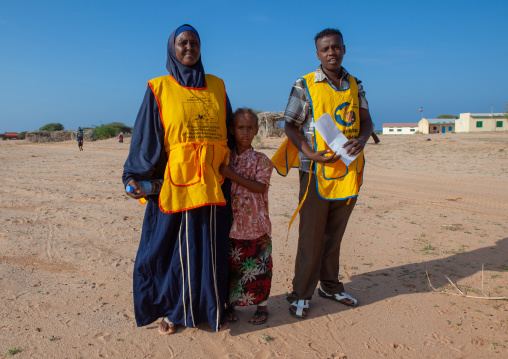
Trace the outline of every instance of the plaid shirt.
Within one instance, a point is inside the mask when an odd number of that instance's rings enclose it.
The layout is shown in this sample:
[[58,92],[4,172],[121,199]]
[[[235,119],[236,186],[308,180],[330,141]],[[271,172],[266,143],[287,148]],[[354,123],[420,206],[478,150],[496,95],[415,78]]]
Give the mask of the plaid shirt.
[[[301,129],[309,146],[313,149],[312,138],[314,131],[314,125],[312,109],[309,95],[305,87],[303,79],[299,78],[295,83],[292,88],[285,111],[283,120],[299,127],[302,125]],[[359,80],[355,78],[358,85],[359,107],[364,109],[368,109],[368,103],[365,96],[365,92]],[[299,152],[300,162],[299,169],[306,172],[310,172],[310,159],[301,152]],[[349,87],[349,73],[342,66],[341,71],[340,91]],[[321,64],[315,72],[314,82],[320,82],[327,81],[331,86],[331,83],[322,69]]]

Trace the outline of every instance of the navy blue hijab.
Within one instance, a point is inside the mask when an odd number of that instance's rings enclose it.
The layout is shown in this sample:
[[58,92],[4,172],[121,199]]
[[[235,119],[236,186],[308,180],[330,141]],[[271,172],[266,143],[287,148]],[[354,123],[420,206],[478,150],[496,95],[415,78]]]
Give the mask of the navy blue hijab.
[[196,88],[204,88],[206,85],[205,74],[201,59],[201,55],[197,63],[190,67],[184,65],[179,62],[176,56],[174,44],[177,36],[183,31],[193,31],[199,38],[199,34],[197,32],[192,26],[185,24],[176,29],[171,35],[168,41],[167,58],[167,62],[166,67],[170,75],[182,86]]

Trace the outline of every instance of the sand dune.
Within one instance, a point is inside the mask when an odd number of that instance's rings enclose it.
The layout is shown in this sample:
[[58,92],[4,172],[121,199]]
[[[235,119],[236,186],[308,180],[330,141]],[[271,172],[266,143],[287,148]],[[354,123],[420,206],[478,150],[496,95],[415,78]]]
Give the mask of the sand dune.
[[[213,333],[207,324],[195,329],[181,328],[172,336],[158,336],[155,323],[144,328],[136,328],[133,316],[131,275],[145,208],[124,195],[121,179],[122,167],[128,152],[129,140],[122,144],[113,139],[86,144],[80,153],[75,142],[33,144],[22,141],[0,141],[0,152],[3,177],[0,195],[0,355],[19,348],[16,358],[240,358],[502,358],[508,355],[508,301],[471,298],[434,292],[429,288],[428,278],[437,289],[459,294],[444,276],[449,277],[466,295],[484,297],[508,297],[508,133],[398,136],[381,136],[381,145],[367,144],[364,183],[343,242],[340,273],[349,292],[360,299],[360,306],[352,309],[315,296],[312,301],[308,320],[299,321],[289,316],[285,297],[291,286],[298,226],[296,220],[286,242],[287,225],[297,205],[297,171],[293,170],[286,179],[274,174],[270,191],[270,212],[273,225],[274,280],[269,306],[271,316],[266,326],[254,326],[247,323],[254,308],[240,308],[240,321],[224,332]],[[281,142],[277,137],[262,140],[257,149],[271,156]]]

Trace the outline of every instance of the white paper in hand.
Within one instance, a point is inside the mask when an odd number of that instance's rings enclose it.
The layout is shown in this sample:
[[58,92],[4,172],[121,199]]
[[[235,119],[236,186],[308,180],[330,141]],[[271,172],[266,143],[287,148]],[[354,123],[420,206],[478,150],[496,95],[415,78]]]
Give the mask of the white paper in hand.
[[357,158],[358,154],[354,156],[347,155],[346,150],[348,149],[342,147],[348,140],[336,125],[334,121],[328,113],[324,113],[314,124],[315,128],[321,136],[331,149],[332,151],[336,152],[336,154],[341,156],[340,160],[341,159],[346,166],[347,166]]

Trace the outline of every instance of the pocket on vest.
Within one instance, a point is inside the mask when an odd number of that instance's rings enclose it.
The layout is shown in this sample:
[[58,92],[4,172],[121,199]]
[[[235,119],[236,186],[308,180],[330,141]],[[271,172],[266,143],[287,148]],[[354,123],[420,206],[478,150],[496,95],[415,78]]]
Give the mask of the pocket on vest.
[[345,176],[348,172],[348,167],[340,160],[336,161],[338,162],[332,163],[325,163],[322,165],[323,169],[323,177],[327,180],[337,179]]
[[200,182],[201,178],[200,162],[198,156],[198,154],[193,145],[189,145],[172,149],[169,153],[168,165],[169,171],[169,177],[172,184],[176,186],[188,186]]

